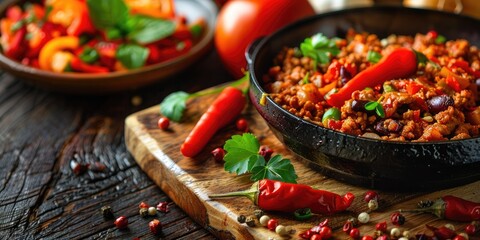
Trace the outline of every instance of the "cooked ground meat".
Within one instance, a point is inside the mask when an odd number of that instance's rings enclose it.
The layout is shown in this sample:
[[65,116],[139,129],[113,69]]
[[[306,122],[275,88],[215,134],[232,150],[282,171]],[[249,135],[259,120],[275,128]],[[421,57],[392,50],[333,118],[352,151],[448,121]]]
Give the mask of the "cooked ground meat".
[[[479,97],[476,83],[480,78],[480,51],[477,46],[471,46],[466,39],[446,40],[435,32],[431,31],[426,34],[417,34],[413,36],[392,35],[384,39],[372,34],[349,30],[345,38],[333,40],[339,52],[330,52],[323,57],[328,57],[329,63],[319,61],[308,55],[303,56],[300,47],[285,47],[273,61],[273,65],[263,79],[265,87],[276,103],[297,116],[313,122],[321,126],[349,134],[379,138],[394,141],[432,141],[462,139],[480,136],[480,108],[478,104]],[[372,58],[385,56],[398,47],[409,47],[422,54],[428,59],[425,63],[420,63],[416,73],[404,79],[391,79],[378,86],[354,91],[342,107],[334,110],[339,112],[339,118],[325,117],[327,111],[331,108],[325,100],[330,93],[340,88],[358,73],[375,64],[377,60]]]

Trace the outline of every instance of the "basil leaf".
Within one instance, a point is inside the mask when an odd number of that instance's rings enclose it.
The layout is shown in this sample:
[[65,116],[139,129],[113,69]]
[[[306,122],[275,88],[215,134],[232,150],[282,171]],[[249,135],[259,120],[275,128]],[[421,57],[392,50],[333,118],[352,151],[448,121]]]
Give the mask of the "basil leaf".
[[112,28],[123,27],[128,20],[129,12],[127,5],[125,4],[123,0],[87,0],[87,4],[89,12],[90,17],[96,27],[103,29]]
[[179,92],[174,92],[170,94],[166,97],[164,99],[160,104],[160,110],[161,114],[165,116],[171,120],[175,122],[180,122],[181,119],[183,115],[183,113],[186,108],[186,102],[187,100],[190,95],[188,93],[181,91],[177,91]]
[[149,49],[138,45],[132,44],[124,44],[120,45],[116,52],[116,57],[123,65],[129,69],[133,69],[138,68],[144,66],[146,61],[149,54]]
[[98,60],[99,58],[100,57],[98,52],[93,48],[86,46],[83,51],[79,54],[79,58],[84,62],[89,64],[94,62]]
[[127,25],[129,33],[127,35],[128,39],[132,40],[140,44],[146,44],[151,43],[169,36],[173,34],[177,25],[172,21],[161,19],[157,19],[145,16],[140,15],[136,15],[129,18]]
[[376,113],[379,117],[383,118],[385,117],[385,113],[382,105],[380,104],[378,104],[375,109]]

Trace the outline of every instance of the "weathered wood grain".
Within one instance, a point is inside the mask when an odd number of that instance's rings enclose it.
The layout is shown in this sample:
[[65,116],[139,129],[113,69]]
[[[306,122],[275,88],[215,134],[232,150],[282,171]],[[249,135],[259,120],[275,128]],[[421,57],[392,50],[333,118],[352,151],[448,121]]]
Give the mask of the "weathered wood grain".
[[[218,56],[212,52],[201,62],[185,72],[175,76],[163,83],[136,90],[102,96],[73,96],[44,91],[30,86],[6,73],[0,73],[0,239],[132,239],[136,237],[143,239],[213,239],[216,238],[186,215],[140,168],[126,149],[124,137],[124,121],[126,116],[158,103],[170,92],[179,90],[191,92],[232,80],[223,69],[216,70],[219,63]],[[155,216],[162,222],[164,227],[161,235],[155,236],[149,232],[148,223],[153,217],[142,219],[138,213],[138,205],[143,200],[153,205],[163,201],[169,201],[170,213]],[[99,211],[103,205],[110,205],[114,211],[115,216],[126,215],[130,221],[129,228],[122,232],[115,228],[112,220],[104,220]],[[104,163],[107,168],[102,172],[89,171],[76,177],[70,167],[71,159],[83,163]],[[139,105],[131,103],[134,97],[139,97],[142,101]]]
[[[209,194],[226,192],[247,189],[251,184],[248,176],[236,176],[223,170],[223,165],[216,162],[210,154],[211,150],[223,145],[225,141],[235,134],[241,134],[232,124],[219,131],[200,154],[194,158],[186,158],[182,156],[179,150],[182,143],[201,115],[208,107],[213,100],[215,95],[194,100],[189,103],[185,117],[181,123],[171,123],[169,131],[162,131],[155,125],[160,116],[157,105],[129,116],[126,121],[125,138],[127,147],[143,170],[151,177],[156,184],[190,216],[211,232],[222,238],[241,239],[257,239],[280,238],[276,234],[262,227],[251,228],[236,221],[238,215],[251,215],[256,208],[247,198],[212,200],[208,199]],[[341,194],[348,192],[354,193],[357,197],[353,204],[347,212],[330,216],[317,216],[306,222],[297,221],[289,214],[267,213],[279,219],[281,224],[293,226],[297,230],[297,234],[317,224],[326,218],[330,220],[330,226],[335,229],[335,236],[341,240],[348,237],[340,230],[346,220],[368,210],[367,204],[363,200],[363,195],[368,189],[342,183],[324,176],[308,167],[308,163],[303,159],[293,154],[276,139],[260,116],[251,106],[241,115],[248,120],[250,131],[255,134],[262,144],[269,145],[276,152],[291,159],[299,177],[298,182]],[[385,221],[389,222],[389,228],[393,227],[389,220],[392,213],[402,208],[415,208],[418,201],[423,200],[432,200],[447,194],[453,194],[476,202],[480,202],[480,181],[463,186],[435,192],[394,192],[378,191],[381,197],[379,209],[371,213],[371,222],[358,227],[363,234],[373,234],[376,222]],[[461,232],[467,223],[457,223],[436,219],[433,215],[425,214],[405,214],[407,221],[401,228],[410,230],[415,233],[420,232],[431,233],[424,228],[427,223],[436,226],[440,226],[448,222],[454,224]],[[296,234],[291,238],[297,238]]]

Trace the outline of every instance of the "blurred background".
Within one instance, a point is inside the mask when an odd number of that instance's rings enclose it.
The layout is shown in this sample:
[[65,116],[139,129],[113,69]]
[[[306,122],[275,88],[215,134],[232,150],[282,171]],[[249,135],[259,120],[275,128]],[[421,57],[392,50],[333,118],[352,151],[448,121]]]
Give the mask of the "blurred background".
[[341,9],[347,7],[365,6],[369,6],[375,4],[382,4],[403,5],[408,7],[436,9],[441,10],[468,15],[473,17],[480,18],[480,1],[476,0],[309,0],[314,7],[317,12],[324,12]]

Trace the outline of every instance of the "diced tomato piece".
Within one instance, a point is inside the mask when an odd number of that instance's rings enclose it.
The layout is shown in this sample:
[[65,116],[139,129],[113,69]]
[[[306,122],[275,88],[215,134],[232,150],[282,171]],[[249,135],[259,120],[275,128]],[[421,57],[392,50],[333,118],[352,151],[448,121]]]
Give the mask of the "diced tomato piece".
[[328,119],[328,122],[327,123],[329,128],[336,130],[340,130],[342,128],[343,120],[340,120]]
[[452,76],[450,76],[446,77],[446,81],[445,79],[447,85],[452,88],[455,92],[460,92],[462,88],[461,88],[460,84],[456,78]]
[[21,20],[23,16],[23,12],[21,8],[19,6],[15,5],[16,6],[9,7],[6,12],[6,16],[9,20],[10,19],[15,22]]
[[410,81],[412,82],[407,83],[406,88],[407,93],[410,93],[408,94],[413,95],[420,91],[420,89],[424,88],[424,86],[414,81]]

